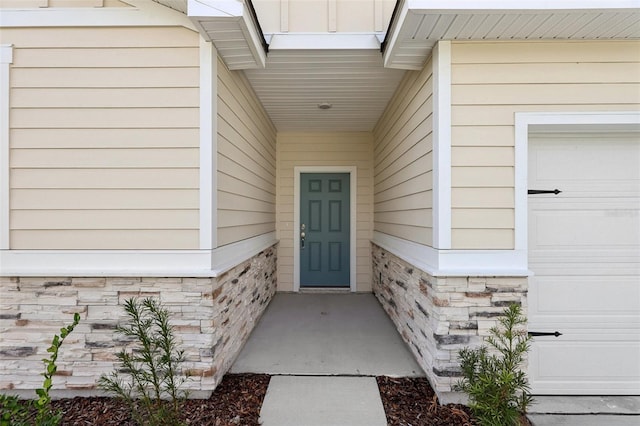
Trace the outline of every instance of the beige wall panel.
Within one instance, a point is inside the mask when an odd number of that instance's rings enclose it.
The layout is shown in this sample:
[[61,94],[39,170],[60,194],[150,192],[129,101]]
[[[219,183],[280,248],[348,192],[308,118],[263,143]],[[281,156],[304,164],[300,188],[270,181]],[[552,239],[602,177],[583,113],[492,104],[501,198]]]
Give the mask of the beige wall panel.
[[269,224],[274,223],[275,219],[275,213],[271,212],[263,212],[245,211],[235,210],[231,211],[223,210],[219,210],[218,215],[218,222],[220,227],[233,227],[246,225]]
[[336,10],[337,32],[369,32],[374,31],[375,17],[375,0],[348,1],[342,0],[337,0]]
[[68,169],[83,168],[197,168],[199,159],[198,149],[192,148],[151,148],[147,149],[11,149],[10,167],[15,168],[64,168]]
[[463,81],[468,85],[479,84],[577,84],[592,83],[596,81],[603,83],[637,83],[640,79],[640,65],[636,62],[617,62],[605,63],[583,62],[562,62],[560,63],[518,63],[514,64],[504,63],[493,63],[453,64],[452,69],[452,80],[457,81]]
[[325,32],[329,31],[329,27],[328,23],[329,17],[329,8],[328,6],[329,0],[288,0],[288,6],[289,14],[288,18],[289,28],[289,32]]
[[221,205],[231,205],[242,211],[249,211],[269,213],[275,211],[275,202],[262,201],[245,197],[240,194],[222,191],[218,191],[218,203]]
[[513,208],[514,202],[514,193],[513,188],[452,188],[452,208]]
[[[393,235],[398,238],[404,239],[410,241],[420,244],[425,244],[424,241],[432,241],[433,234],[432,233],[432,228],[428,228],[423,226],[414,226],[380,223],[376,223],[376,230],[383,233]],[[424,214],[432,214],[428,209]]]
[[58,109],[13,109],[11,120],[13,128],[88,128],[92,129],[101,128],[168,128],[185,127],[191,128],[199,126],[199,116],[197,108],[134,108],[94,109],[81,109],[62,108]]
[[274,227],[272,223],[265,224],[245,224],[241,226],[233,227],[219,227],[218,232],[218,245],[222,246],[254,237],[258,235],[269,233],[274,231]]
[[510,229],[452,229],[452,245],[461,249],[509,249],[513,247],[514,243],[514,232]]
[[636,89],[638,83],[629,83],[619,84],[613,83],[596,85],[592,84],[549,84],[540,83],[536,84],[457,85],[452,88],[452,104],[459,105],[531,105],[562,104],[609,104],[636,103],[640,95]]
[[485,125],[471,126],[457,126],[452,128],[452,146],[514,146],[514,131],[513,127],[508,125],[500,126],[489,126]]
[[197,128],[130,129],[117,128],[109,129],[102,129],[98,132],[94,129],[70,129],[66,128],[58,129],[10,129],[11,147],[16,148],[104,148],[167,148],[175,147],[196,148],[200,145],[198,137],[199,132]]
[[405,210],[424,210],[432,207],[432,203],[431,196],[432,198],[431,190],[430,190],[420,192],[383,201],[374,203],[375,213],[384,212],[395,212]]
[[[198,190],[186,190],[166,189],[160,190],[138,189],[12,189],[10,199],[12,210],[68,209],[72,210],[121,209],[159,209],[174,210],[179,206],[185,209],[197,209],[199,204],[199,197]],[[35,228],[39,224],[34,224]]]
[[374,192],[374,222],[375,230],[400,238],[427,245],[432,243],[432,171],[433,91],[432,63],[429,59],[423,70],[418,72],[407,72],[374,130]]
[[199,35],[182,27],[124,28],[49,28],[3,29],[1,42],[14,44],[10,100],[11,249],[198,249],[199,203],[199,90]]
[[[272,193],[261,189],[249,184],[234,176],[224,173],[218,172],[218,186],[220,191],[227,192],[232,192],[237,195],[250,199],[254,199],[263,202],[270,202],[274,198]],[[231,209],[232,205],[223,205],[218,202],[218,209]]]
[[[265,179],[258,174],[251,170],[243,167],[241,163],[236,162],[222,155],[218,155],[218,169],[220,173],[225,174],[269,194],[275,196],[275,187],[274,182]],[[226,190],[230,187],[221,187],[222,190]]]
[[506,167],[514,165],[514,148],[510,147],[451,147],[452,167],[461,166],[479,167],[494,166],[499,166]]
[[636,41],[613,41],[581,42],[556,41],[548,42],[452,42],[452,207],[453,248],[513,248],[513,218],[499,222],[509,224],[510,229],[502,229],[474,212],[500,210],[502,216],[513,211],[514,163],[513,153],[510,147],[514,146],[514,117],[517,112],[637,111],[640,101],[640,44]]
[[10,107],[17,108],[109,108],[182,107],[198,108],[199,103],[199,88],[120,88],[116,89],[108,88],[87,89],[83,88],[42,88],[17,88],[12,90],[10,98]]
[[424,175],[428,175],[429,182],[427,187],[431,188],[432,182],[432,173],[431,171],[424,173],[424,170],[428,169],[431,164],[431,154],[419,158],[400,169],[379,184],[375,185],[375,194],[379,194],[395,187],[399,186],[415,177]]
[[452,215],[452,221],[455,220],[459,229],[513,229],[514,225],[514,214],[513,209],[455,209]]
[[29,88],[46,87],[63,88],[67,87],[72,88],[154,88],[160,87],[169,88],[198,87],[198,78],[199,71],[197,67],[178,68],[180,67],[166,68],[157,67],[157,68],[43,68],[22,68],[14,69],[11,75],[12,88]]
[[42,230],[63,230],[67,229],[82,230],[94,230],[98,222],[104,230],[113,229],[119,230],[128,229],[132,230],[143,229],[184,229],[197,230],[199,226],[199,213],[197,209],[191,210],[85,210],[81,211],[75,210],[14,210],[11,215],[12,229],[17,230],[31,230],[34,223],[38,223]]
[[506,167],[452,167],[452,187],[462,188],[463,187],[512,187],[509,183],[514,181],[515,176],[513,165]]
[[591,62],[596,63],[619,62],[638,62],[640,58],[640,52],[635,41],[539,41],[525,42],[454,42],[452,54],[452,64],[476,64],[549,63],[570,63]]
[[[278,291],[293,291],[293,254],[294,166],[357,166],[356,230],[356,247],[369,247],[372,231],[373,193],[372,160],[372,135],[368,133],[279,133],[278,138],[278,196],[277,229],[278,237],[284,247],[291,247],[290,251],[279,251],[278,282]],[[357,254],[357,291],[371,291],[371,274],[370,254],[368,250],[359,250]]]
[[129,48],[133,47],[150,48],[159,48],[176,47],[191,48],[199,43],[197,33],[182,27],[152,27],[146,28],[124,27],[102,27],[93,28],[89,31],[85,28],[55,28],[39,28],[34,32],[32,28],[12,28],[4,29],[0,40],[10,39],[13,44],[27,46],[31,48],[59,48],[63,49],[76,48]]
[[29,189],[45,188],[110,189],[122,188],[131,189],[197,189],[199,185],[199,174],[197,169],[191,168],[166,170],[154,168],[136,169],[123,169],[119,168],[109,169],[98,168],[94,169],[83,168],[71,169],[47,169],[21,168],[12,170],[10,176],[12,188],[22,188]]
[[104,250],[129,249],[133,247],[141,249],[192,249],[193,241],[198,239],[199,230],[159,230],[55,230],[11,231],[10,236],[10,243],[12,248],[17,250],[26,249],[46,250],[67,249],[100,249]]
[[199,63],[199,51],[197,47],[191,48],[126,48],[104,49],[76,48],[45,49],[39,48],[28,49],[18,48],[14,49],[14,68],[20,63],[19,67],[48,67],[59,68],[70,67],[125,68],[138,67],[143,68],[191,66],[189,67],[197,67]]
[[217,102],[218,120],[217,126],[218,130],[218,236],[217,245],[221,246],[275,231],[276,227],[275,213],[276,187],[276,130],[242,72],[229,71],[218,57],[218,98]]
[[424,173],[419,175],[414,176],[407,180],[403,181],[394,187],[374,193],[374,203],[380,203],[382,202],[400,198],[410,195],[424,192],[424,188],[432,188],[432,173]]

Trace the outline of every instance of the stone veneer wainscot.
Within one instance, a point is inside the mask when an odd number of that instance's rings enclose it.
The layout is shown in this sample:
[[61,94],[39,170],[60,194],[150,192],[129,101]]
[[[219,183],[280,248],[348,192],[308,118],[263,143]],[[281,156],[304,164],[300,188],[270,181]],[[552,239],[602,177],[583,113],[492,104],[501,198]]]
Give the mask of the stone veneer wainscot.
[[116,359],[115,354],[127,345],[114,331],[118,321],[125,319],[122,303],[130,297],[156,297],[168,311],[181,349],[185,349],[186,361],[184,367],[189,370],[191,377],[186,386],[192,397],[207,397],[213,391],[233,362],[276,290],[276,246],[272,246],[215,278],[34,278],[28,277],[0,278],[0,390],[10,390],[14,393],[33,397],[33,390],[42,386],[43,358],[48,356],[47,350],[53,336],[65,325],[71,323],[73,313],[80,312],[81,322],[65,341],[58,360],[58,370],[53,383],[55,396],[93,395],[98,393],[96,383],[101,374],[113,371]]
[[442,403],[463,401],[463,396],[452,392],[451,387],[461,377],[457,353],[462,347],[480,345],[492,326],[496,324],[496,317],[501,315],[505,307],[514,302],[522,305],[524,316],[526,311],[527,277],[435,277],[419,269],[373,243],[372,247],[373,269],[373,292],[395,324],[429,379]]

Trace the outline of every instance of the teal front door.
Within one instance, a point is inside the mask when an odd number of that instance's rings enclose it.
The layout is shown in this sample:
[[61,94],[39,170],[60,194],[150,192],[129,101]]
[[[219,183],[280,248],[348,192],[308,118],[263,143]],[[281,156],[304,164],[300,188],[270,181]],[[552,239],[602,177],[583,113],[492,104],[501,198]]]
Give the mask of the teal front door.
[[300,238],[298,242],[300,246],[300,287],[350,287],[350,173],[302,173],[300,180]]

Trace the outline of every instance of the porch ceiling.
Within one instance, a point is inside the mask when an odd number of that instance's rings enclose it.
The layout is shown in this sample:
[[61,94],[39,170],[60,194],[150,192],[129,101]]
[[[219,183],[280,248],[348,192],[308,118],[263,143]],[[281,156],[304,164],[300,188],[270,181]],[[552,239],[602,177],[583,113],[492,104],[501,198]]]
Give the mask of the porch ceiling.
[[[372,130],[398,85],[404,73],[400,70],[384,69],[379,49],[340,50],[335,49],[317,50],[281,50],[271,49],[268,56],[265,69],[244,70],[246,75],[278,130],[287,132],[296,131],[368,131]],[[322,103],[331,104],[331,108],[322,110],[317,106]]]

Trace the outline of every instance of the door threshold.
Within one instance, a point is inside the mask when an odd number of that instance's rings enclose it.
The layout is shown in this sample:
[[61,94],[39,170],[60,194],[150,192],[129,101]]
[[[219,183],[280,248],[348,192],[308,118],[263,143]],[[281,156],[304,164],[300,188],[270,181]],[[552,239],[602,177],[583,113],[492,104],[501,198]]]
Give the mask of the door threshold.
[[350,287],[302,287],[299,289],[299,293],[325,294],[335,294],[350,293],[351,291]]

